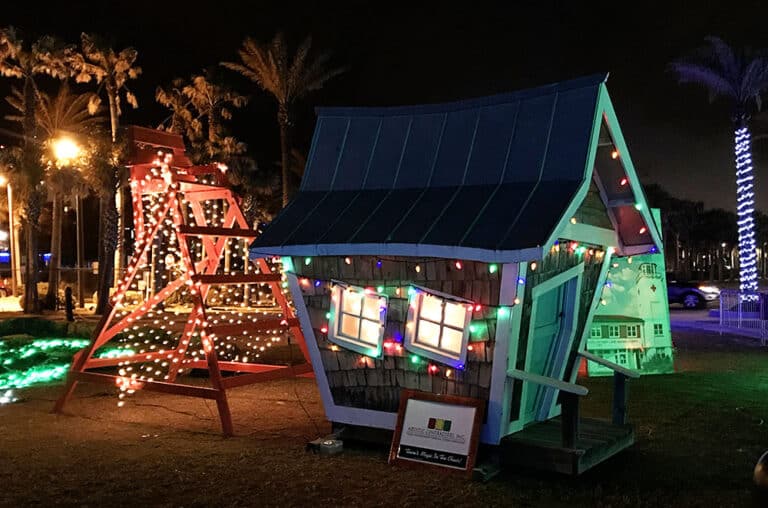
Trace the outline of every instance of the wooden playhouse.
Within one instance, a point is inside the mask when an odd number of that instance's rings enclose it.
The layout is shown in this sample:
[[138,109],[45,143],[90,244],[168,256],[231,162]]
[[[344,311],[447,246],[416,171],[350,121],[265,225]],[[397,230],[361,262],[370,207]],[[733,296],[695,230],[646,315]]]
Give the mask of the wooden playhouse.
[[[634,435],[626,420],[626,379],[636,373],[585,352],[591,321],[600,299],[611,257],[649,252],[660,247],[660,237],[647,206],[601,75],[490,97],[447,104],[384,108],[321,108],[300,192],[251,247],[251,256],[281,255],[328,419],[338,425],[394,429],[401,388],[478,398],[486,403],[481,442],[514,449],[507,457],[523,464],[576,474],[633,443]],[[605,421],[579,418],[578,399],[589,391],[575,382],[581,358],[597,361],[617,374],[612,418]]]

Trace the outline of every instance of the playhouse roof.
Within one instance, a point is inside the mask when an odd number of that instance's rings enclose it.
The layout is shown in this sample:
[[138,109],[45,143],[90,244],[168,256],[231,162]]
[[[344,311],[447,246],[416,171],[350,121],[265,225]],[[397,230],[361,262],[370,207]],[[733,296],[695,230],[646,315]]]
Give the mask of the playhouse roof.
[[300,191],[251,247],[254,254],[285,255],[380,255],[427,256],[509,262],[541,257],[541,248],[551,238],[577,194],[590,181],[589,155],[596,145],[595,125],[601,121],[598,105],[607,75],[598,75],[511,93],[445,104],[381,108],[319,108],[316,129]]

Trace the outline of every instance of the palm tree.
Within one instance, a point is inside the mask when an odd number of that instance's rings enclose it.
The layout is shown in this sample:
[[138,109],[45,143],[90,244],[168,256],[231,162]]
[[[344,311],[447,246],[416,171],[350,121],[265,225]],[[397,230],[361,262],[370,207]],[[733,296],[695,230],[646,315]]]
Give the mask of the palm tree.
[[102,92],[106,92],[109,104],[110,122],[112,141],[117,141],[118,119],[122,115],[121,100],[121,93],[125,94],[125,100],[134,108],[138,107],[137,99],[127,86],[128,79],[137,79],[142,71],[141,67],[134,66],[139,53],[133,48],[129,47],[117,52],[105,41],[99,37],[91,34],[81,33],[81,53],[75,62],[74,67],[77,73],[76,78],[77,82],[88,82],[93,78],[100,85],[91,100],[92,109],[98,107],[100,101],[99,96]]
[[204,163],[225,159],[245,152],[245,145],[234,138],[225,134],[222,120],[230,120],[232,116],[231,108],[242,108],[247,102],[247,98],[223,86],[213,82],[203,75],[194,75],[190,82],[176,78],[169,89],[158,87],[156,91],[156,101],[172,110],[170,126],[168,130],[185,135],[192,146],[196,163]]
[[59,45],[53,38],[46,36],[39,39],[30,45],[25,44],[17,35],[14,28],[0,29],[0,75],[23,80],[23,90],[22,94],[23,116],[22,125],[24,138],[20,163],[20,169],[24,176],[25,208],[25,220],[27,261],[25,267],[25,289],[24,308],[25,312],[36,312],[39,308],[37,285],[37,229],[43,201],[43,194],[40,184],[44,170],[41,158],[41,145],[38,138],[38,124],[36,116],[41,100],[41,95],[36,81],[37,75],[46,74],[63,80],[71,74],[69,63],[73,55],[72,48]]
[[757,291],[757,260],[755,236],[753,170],[751,156],[751,136],[749,126],[750,114],[753,108],[760,109],[760,94],[768,88],[768,58],[746,51],[738,52],[716,37],[706,37],[707,44],[689,57],[670,63],[671,70],[676,73],[680,83],[694,83],[707,88],[711,100],[717,97],[722,97],[729,101],[731,108],[731,117],[734,127],[734,136],[736,168],[739,261],[740,269],[740,290],[745,291]]
[[[60,86],[57,95],[53,97],[41,92],[40,101],[36,115],[38,126],[45,135],[50,150],[52,140],[64,135],[77,136],[85,135],[89,130],[104,121],[104,117],[88,107],[94,93],[72,94],[68,82],[63,82]],[[52,226],[48,289],[45,298],[45,308],[55,309],[59,283],[61,256],[62,209],[64,201],[68,199],[76,199],[86,194],[85,183],[80,172],[69,167],[71,161],[56,161],[52,154],[45,154],[48,162],[45,180],[49,198],[52,202]],[[15,87],[11,96],[6,99],[14,109],[23,114],[23,94]],[[23,120],[23,116],[9,115],[6,119],[19,122]]]
[[[105,90],[109,104],[111,134],[113,143],[117,142],[118,120],[122,113],[121,100],[121,93],[133,108],[138,108],[137,99],[127,86],[128,80],[138,78],[143,69],[135,65],[138,55],[137,51],[131,47],[116,51],[107,42],[95,35],[81,33],[81,52],[73,65],[77,82],[87,82],[94,78],[99,85],[91,101],[92,109],[98,106],[100,93]],[[115,179],[107,178],[102,181],[110,184],[115,181],[115,187],[100,193],[100,234],[98,300],[96,308],[97,315],[103,313],[108,302],[109,290],[115,276],[114,266],[116,250],[121,269],[125,262],[125,251],[124,230],[127,217],[123,203],[122,169],[117,165],[112,169],[118,174]],[[115,195],[118,191],[121,198],[119,202],[119,215],[115,210]],[[118,220],[121,227],[106,224],[113,216]]]
[[291,59],[283,33],[278,33],[269,44],[261,44],[249,37],[244,40],[242,47],[238,52],[242,63],[222,62],[222,66],[236,71],[257,84],[261,89],[273,95],[278,104],[277,120],[280,128],[282,179],[282,205],[287,205],[289,194],[288,181],[290,144],[290,129],[292,125],[292,110],[296,102],[312,91],[322,88],[325,82],[345,70],[341,68],[326,69],[331,53],[323,52],[311,59],[310,52],[312,40],[309,35],[301,44]]

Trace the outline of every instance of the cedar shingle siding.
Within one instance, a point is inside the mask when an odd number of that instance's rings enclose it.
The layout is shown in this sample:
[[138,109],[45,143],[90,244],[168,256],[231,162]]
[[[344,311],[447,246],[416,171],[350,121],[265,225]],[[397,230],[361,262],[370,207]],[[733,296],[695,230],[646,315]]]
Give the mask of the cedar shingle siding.
[[[465,261],[461,271],[454,267],[455,260],[438,259],[392,258],[382,259],[381,268],[376,267],[377,258],[368,256],[350,257],[352,263],[347,265],[342,257],[314,257],[307,266],[303,257],[292,258],[297,277],[325,281],[336,279],[354,285],[365,287],[383,286],[390,297],[384,338],[403,337],[408,307],[407,286],[411,283],[481,303],[484,307],[471,315],[475,331],[469,336],[473,351],[468,351],[464,370],[453,369],[450,378],[445,377],[447,366],[434,361],[440,368],[439,374],[431,375],[427,371],[429,360],[423,357],[418,365],[411,361],[411,355],[404,348],[400,353],[385,350],[382,359],[376,359],[341,348],[336,352],[331,349],[332,344],[321,330],[327,323],[326,313],[330,310],[330,284],[315,287],[314,283],[301,285],[304,298],[321,354],[324,368],[336,404],[347,406],[393,412],[397,412],[401,388],[409,388],[441,394],[457,395],[488,399],[491,376],[491,367],[496,326],[496,308],[487,305],[498,305],[500,270],[491,274],[487,263]],[[396,287],[401,287],[401,296],[394,295]],[[422,270],[417,273],[415,268],[418,263]]]

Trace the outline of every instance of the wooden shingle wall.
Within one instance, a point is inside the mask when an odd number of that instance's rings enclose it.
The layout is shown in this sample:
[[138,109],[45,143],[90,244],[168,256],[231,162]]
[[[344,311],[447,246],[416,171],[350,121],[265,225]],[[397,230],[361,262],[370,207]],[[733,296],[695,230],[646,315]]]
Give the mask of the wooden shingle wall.
[[[456,268],[456,260],[350,256],[348,265],[343,257],[292,258],[321,354],[324,367],[335,403],[339,405],[393,412],[397,412],[401,387],[443,394],[467,396],[488,400],[499,291],[501,264],[492,274],[487,263],[463,261],[461,269]],[[472,317],[473,332],[470,336],[471,349],[468,353],[464,369],[460,370],[420,357],[418,364],[412,361],[412,355],[402,347],[385,348],[381,359],[372,358],[332,344],[321,330],[327,326],[330,303],[331,279],[362,287],[383,288],[389,299],[384,339],[402,342],[408,310],[408,286],[413,284],[470,300],[483,306]],[[439,372],[432,374],[428,371],[429,364],[437,365]]]

